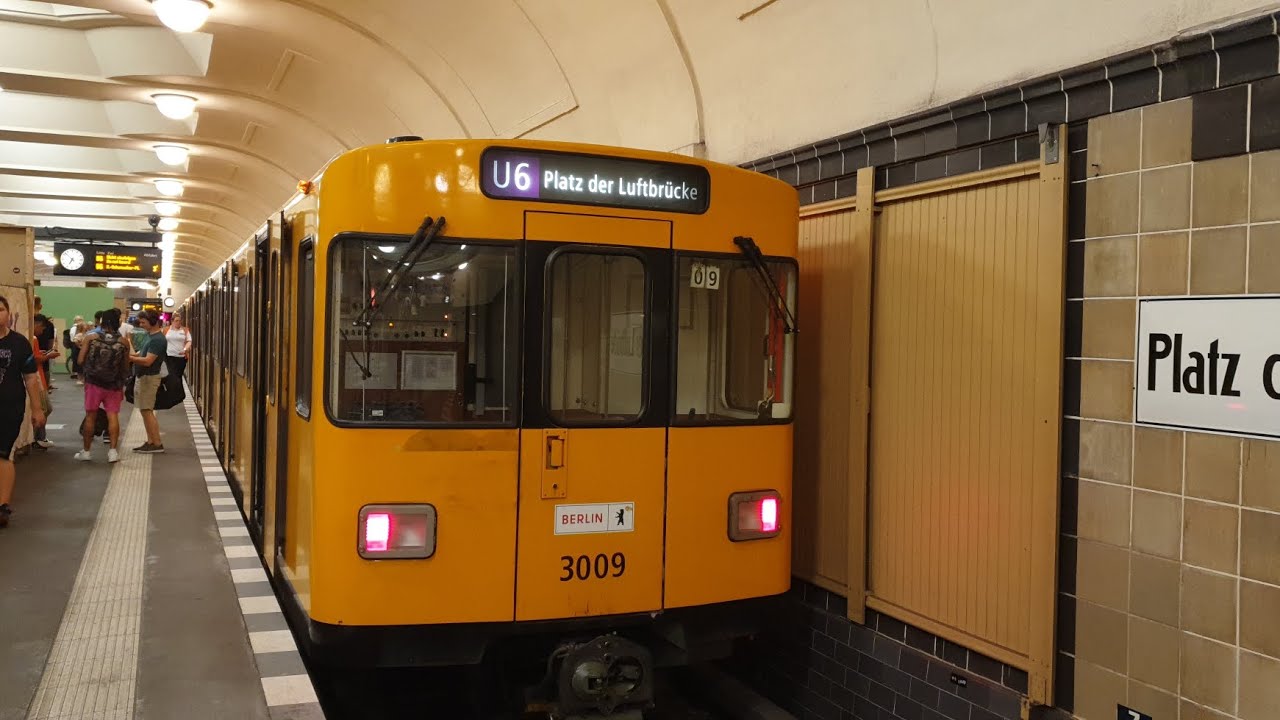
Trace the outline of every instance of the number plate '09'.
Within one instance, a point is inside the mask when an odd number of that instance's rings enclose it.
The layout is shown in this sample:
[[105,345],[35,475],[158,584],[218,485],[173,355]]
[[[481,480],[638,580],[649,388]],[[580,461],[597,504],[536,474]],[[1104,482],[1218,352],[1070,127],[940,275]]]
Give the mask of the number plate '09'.
[[569,555],[561,556],[562,574],[559,578],[561,582],[567,582],[575,580],[585,581],[593,578],[600,579],[621,577],[625,573],[626,565],[624,553],[618,552],[611,555],[604,554],[571,556]]

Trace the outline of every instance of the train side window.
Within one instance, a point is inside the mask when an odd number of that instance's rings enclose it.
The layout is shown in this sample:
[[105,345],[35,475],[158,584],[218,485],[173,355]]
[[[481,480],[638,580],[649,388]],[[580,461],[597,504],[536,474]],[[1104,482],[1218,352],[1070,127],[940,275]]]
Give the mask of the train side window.
[[244,279],[238,268],[233,268],[233,289],[229,299],[233,304],[234,329],[233,346],[235,369],[236,374],[241,377],[246,377],[246,360],[248,343],[247,312],[247,296]]
[[280,285],[279,270],[279,250],[273,250],[270,255],[269,268],[268,310],[267,314],[269,357],[267,376],[267,392],[269,400],[272,406],[276,406],[276,398],[279,355],[279,335],[276,330],[279,303],[278,290]]
[[315,252],[313,238],[304,241],[300,250],[301,260],[299,268],[298,297],[297,304],[298,310],[295,385],[295,410],[301,417],[309,419],[311,414],[311,405],[314,328],[314,296]]
[[397,277],[392,274],[405,263],[408,236],[365,237],[353,235],[336,238],[330,245],[328,268],[328,352],[325,407],[334,423],[394,426],[514,426],[518,419],[516,412],[519,328],[518,299],[520,291],[517,250],[514,244],[438,237]]
[[[772,305],[764,284],[750,263],[737,257],[680,257],[677,281],[677,367],[675,424],[731,424],[776,422],[791,419],[795,336],[784,333],[784,323]],[[790,262],[770,261],[765,265],[794,313],[796,267]]]
[[638,420],[645,410],[646,273],[642,260],[630,255],[567,251],[552,256],[548,280],[547,337],[548,358],[545,406],[555,422],[567,425],[621,424]]

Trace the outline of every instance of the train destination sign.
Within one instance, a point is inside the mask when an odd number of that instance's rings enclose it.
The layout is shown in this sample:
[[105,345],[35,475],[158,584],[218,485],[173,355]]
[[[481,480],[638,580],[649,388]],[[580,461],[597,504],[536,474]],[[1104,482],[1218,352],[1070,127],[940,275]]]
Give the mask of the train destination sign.
[[1136,419],[1139,423],[1280,439],[1280,322],[1280,296],[1238,296],[1205,298],[1157,298],[1140,300],[1139,311],[1136,380]]
[[54,269],[54,275],[139,279],[160,279],[163,253],[159,248],[81,243],[54,243],[54,256],[59,263]]
[[709,206],[710,178],[708,171],[702,166],[601,156],[494,147],[486,150],[481,159],[482,189],[491,198],[582,204],[696,214],[704,213]]

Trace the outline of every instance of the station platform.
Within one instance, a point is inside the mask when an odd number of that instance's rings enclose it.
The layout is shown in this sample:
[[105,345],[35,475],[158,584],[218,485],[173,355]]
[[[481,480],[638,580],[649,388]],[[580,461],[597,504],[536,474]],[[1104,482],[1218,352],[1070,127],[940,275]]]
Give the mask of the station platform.
[[221,719],[268,720],[324,718],[317,696],[192,401],[158,413],[166,452],[152,456],[128,451],[146,440],[140,413],[126,402],[121,411],[120,463],[107,464],[105,444],[95,440],[93,462],[75,462],[83,401],[82,389],[62,375],[53,394],[48,437],[56,446],[19,457],[11,525],[0,532],[0,720],[116,720]]

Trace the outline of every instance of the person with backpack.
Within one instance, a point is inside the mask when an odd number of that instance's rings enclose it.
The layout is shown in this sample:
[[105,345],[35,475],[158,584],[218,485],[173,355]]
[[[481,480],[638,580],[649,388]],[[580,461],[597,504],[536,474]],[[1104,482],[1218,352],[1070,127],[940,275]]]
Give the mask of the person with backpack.
[[86,416],[81,428],[83,450],[75,454],[74,460],[87,462],[91,460],[91,450],[99,407],[107,414],[109,445],[107,458],[110,463],[118,462],[119,412],[124,396],[124,386],[130,372],[129,349],[120,333],[120,314],[118,310],[110,310],[103,313],[99,333],[86,336],[79,358],[83,371]]

